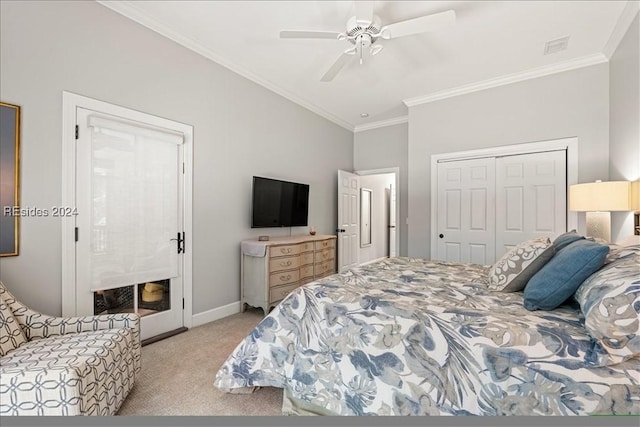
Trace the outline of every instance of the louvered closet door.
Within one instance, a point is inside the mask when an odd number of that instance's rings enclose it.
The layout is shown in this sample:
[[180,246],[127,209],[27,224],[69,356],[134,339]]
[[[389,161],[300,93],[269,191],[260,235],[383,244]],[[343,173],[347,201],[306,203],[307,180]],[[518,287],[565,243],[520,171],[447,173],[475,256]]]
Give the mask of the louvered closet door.
[[467,263],[487,264],[492,262],[495,252],[495,171],[494,158],[477,159],[438,163],[438,229],[437,259]]
[[544,236],[555,236],[566,231],[566,150],[499,157],[496,160],[496,249],[495,259],[499,259],[508,250],[519,243],[532,238]]

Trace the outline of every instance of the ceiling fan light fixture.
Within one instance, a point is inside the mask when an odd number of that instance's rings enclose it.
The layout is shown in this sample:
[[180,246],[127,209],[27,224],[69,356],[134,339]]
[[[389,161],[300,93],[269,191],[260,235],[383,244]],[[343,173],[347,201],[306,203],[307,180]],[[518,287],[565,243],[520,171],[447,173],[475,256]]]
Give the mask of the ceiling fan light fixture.
[[421,33],[437,31],[448,28],[455,23],[456,15],[455,10],[449,10],[442,12],[425,15],[415,18],[393,23],[383,26],[381,18],[374,13],[374,1],[354,0],[355,15],[348,19],[345,31],[340,33],[333,31],[285,30],[280,32],[280,38],[293,38],[330,39],[349,42],[353,47],[346,49],[322,77],[320,81],[326,82],[331,81],[350,60],[352,56],[357,56],[360,64],[364,62],[365,48],[369,48],[369,52],[372,57],[383,51],[383,46],[376,43],[381,39],[389,40]]

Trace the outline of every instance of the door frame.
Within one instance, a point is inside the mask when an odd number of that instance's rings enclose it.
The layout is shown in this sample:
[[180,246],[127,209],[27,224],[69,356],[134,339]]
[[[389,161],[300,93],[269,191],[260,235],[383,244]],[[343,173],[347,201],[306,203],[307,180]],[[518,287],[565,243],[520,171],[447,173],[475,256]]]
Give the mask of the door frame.
[[387,174],[392,173],[395,175],[396,201],[396,235],[395,244],[396,252],[397,256],[400,256],[400,237],[401,233],[400,228],[400,207],[401,203],[400,198],[400,167],[388,167],[390,168],[385,168],[365,170],[358,170],[353,173],[361,176],[374,175]]
[[[184,301],[183,316],[183,326],[190,328],[193,322],[192,277],[193,227],[192,220],[193,198],[193,127],[189,125],[87,97],[63,90],[62,133],[62,193],[61,206],[70,207],[75,207],[76,185],[76,159],[75,140],[76,108],[82,108],[99,111],[104,111],[114,115],[125,116],[132,119],[152,124],[159,122],[163,124],[170,122],[173,129],[178,130],[184,134],[183,148],[184,152],[184,186],[183,225],[186,236],[185,243],[185,252],[183,256],[183,288],[182,292]],[[77,312],[75,237],[75,216],[61,217],[61,259],[62,293],[62,316],[75,316]]]
[[[433,230],[437,230],[437,221],[438,205],[437,201],[438,177],[437,165],[439,162],[454,161],[488,157],[493,157],[544,152],[549,151],[566,150],[567,166],[567,188],[578,182],[578,137],[569,137],[559,139],[485,148],[473,150],[436,154],[431,155],[431,193],[430,202],[431,206],[430,219],[431,229],[430,244],[432,256],[437,253],[437,233]],[[567,211],[567,230],[578,229],[578,212]]]

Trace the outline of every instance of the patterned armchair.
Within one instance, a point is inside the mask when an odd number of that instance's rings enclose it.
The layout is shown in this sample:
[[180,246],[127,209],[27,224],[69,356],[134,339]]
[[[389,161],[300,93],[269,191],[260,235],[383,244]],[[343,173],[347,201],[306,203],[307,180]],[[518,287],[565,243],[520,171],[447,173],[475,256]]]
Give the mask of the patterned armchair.
[[135,378],[141,369],[140,321],[137,315],[128,313],[68,318],[47,316],[32,310],[17,301],[0,281],[0,415],[114,415],[119,408],[134,384]]

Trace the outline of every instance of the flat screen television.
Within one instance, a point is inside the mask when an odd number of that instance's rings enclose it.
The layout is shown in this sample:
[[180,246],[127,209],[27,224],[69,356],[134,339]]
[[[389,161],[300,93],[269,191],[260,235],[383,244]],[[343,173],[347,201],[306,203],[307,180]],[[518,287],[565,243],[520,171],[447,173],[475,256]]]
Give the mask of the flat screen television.
[[254,176],[252,194],[252,217],[251,228],[279,227],[307,226],[308,218],[309,185],[273,179]]

